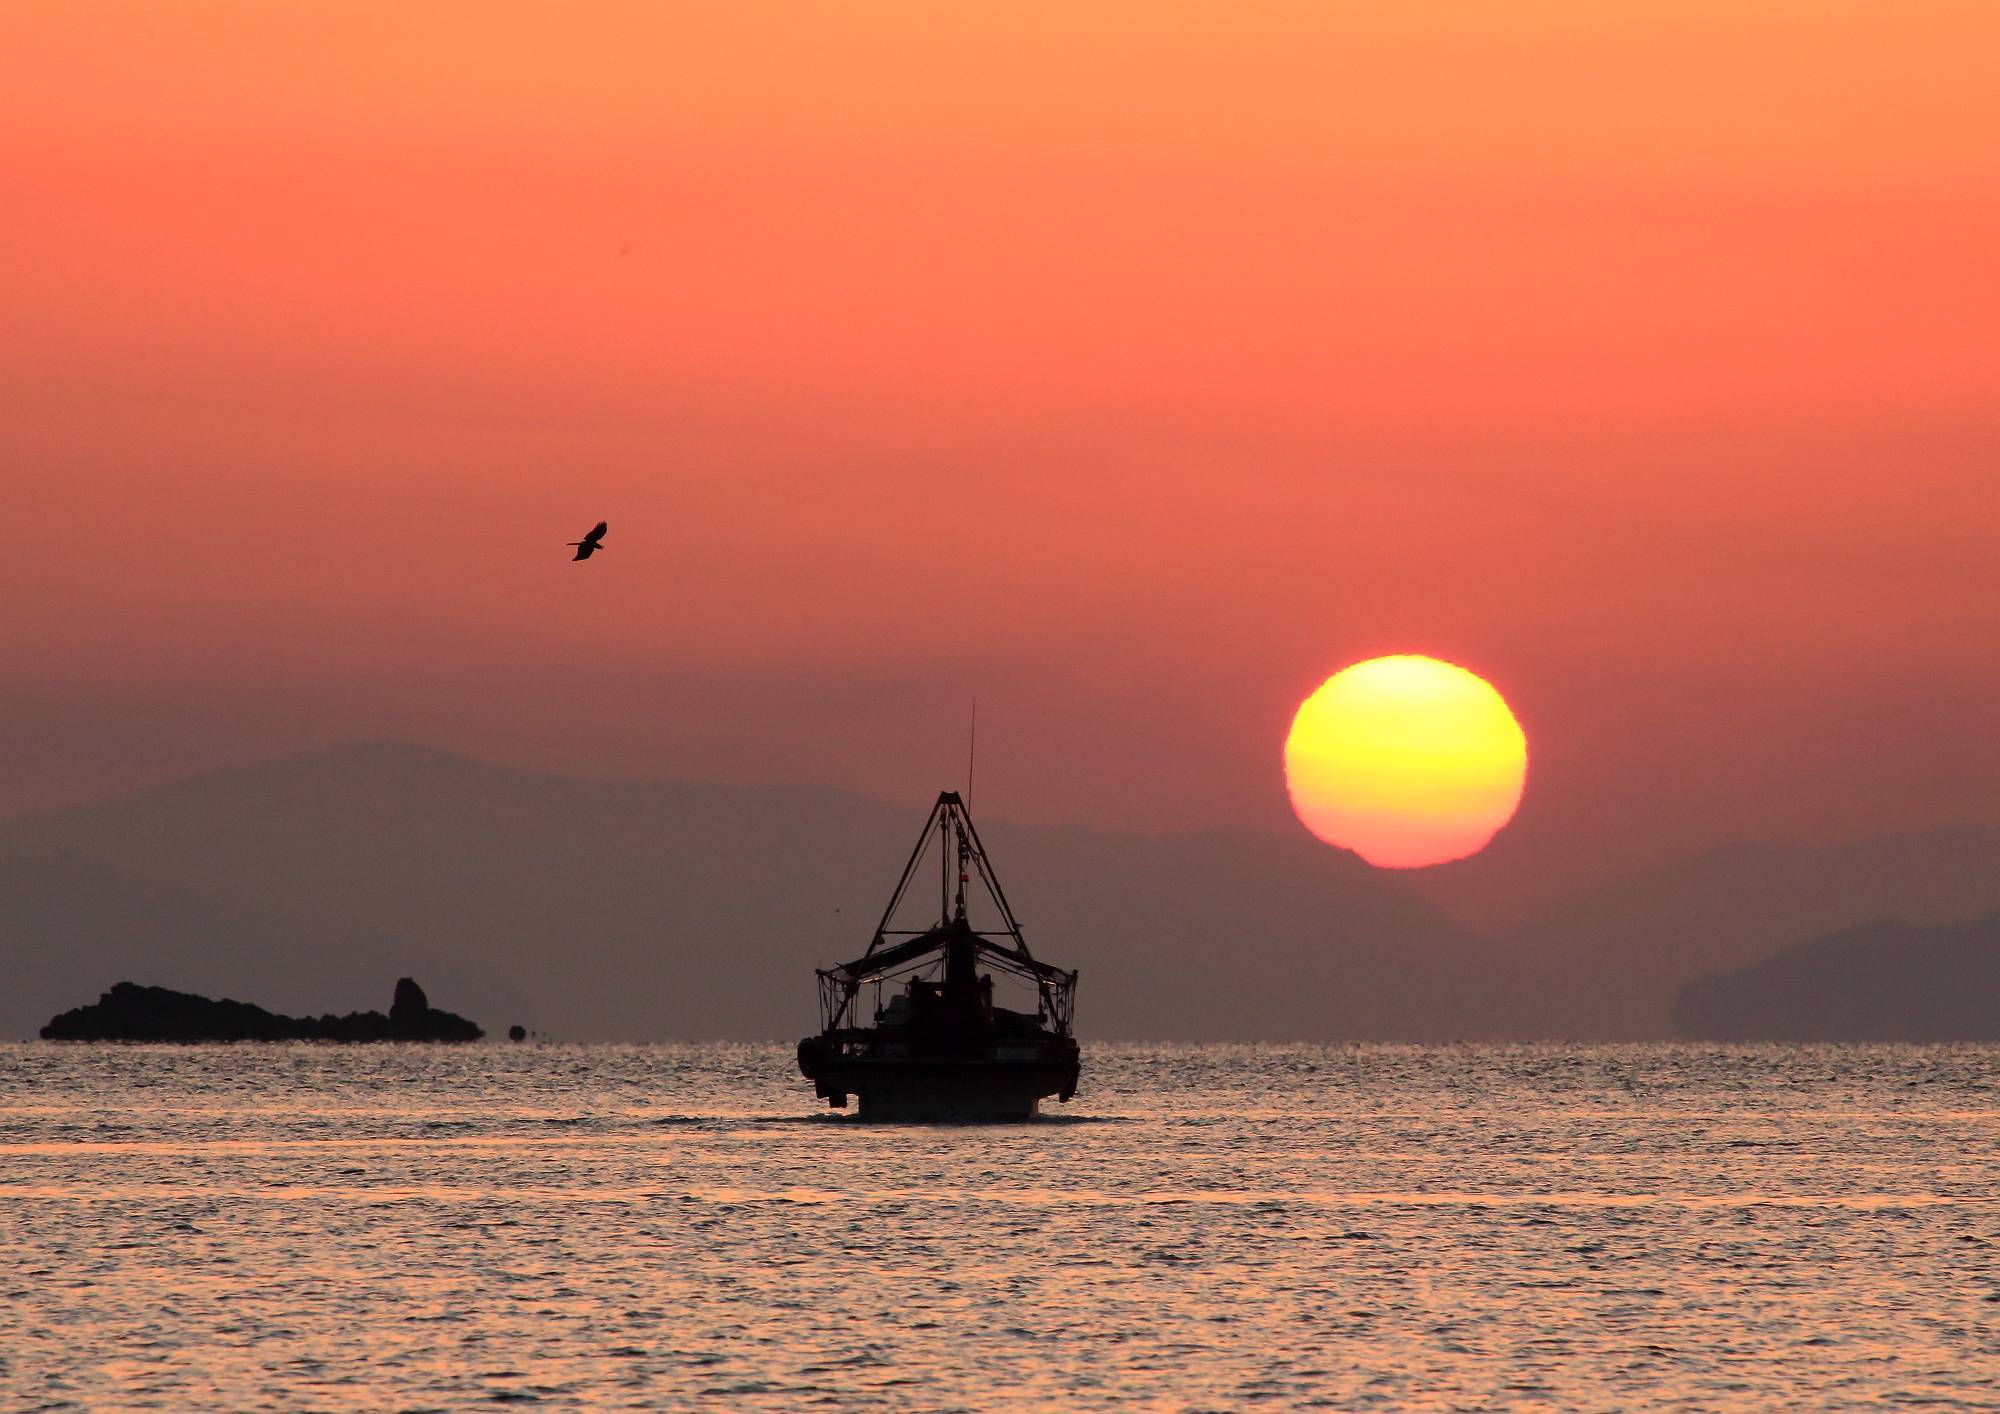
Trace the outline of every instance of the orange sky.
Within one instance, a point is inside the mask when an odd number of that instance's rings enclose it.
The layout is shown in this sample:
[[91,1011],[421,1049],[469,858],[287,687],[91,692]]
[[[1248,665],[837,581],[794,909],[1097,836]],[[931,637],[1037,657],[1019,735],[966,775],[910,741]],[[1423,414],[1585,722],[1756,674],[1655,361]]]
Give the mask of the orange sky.
[[[913,799],[958,770],[964,699],[979,693],[988,809],[1040,819],[1290,826],[1277,752],[1297,701],[1335,667],[1380,652],[1431,652],[1490,676],[1523,716],[1536,765],[1521,816],[1489,857],[1496,899],[1737,836],[1818,838],[2000,815],[2000,571],[2000,266],[2000,9],[1981,3],[1707,0],[1230,4],[503,5],[21,4],[0,9],[0,471],[15,542],[0,568],[2,812],[344,735],[397,735],[567,770],[819,780]],[[613,523],[606,556],[573,570],[560,548],[601,515]]]

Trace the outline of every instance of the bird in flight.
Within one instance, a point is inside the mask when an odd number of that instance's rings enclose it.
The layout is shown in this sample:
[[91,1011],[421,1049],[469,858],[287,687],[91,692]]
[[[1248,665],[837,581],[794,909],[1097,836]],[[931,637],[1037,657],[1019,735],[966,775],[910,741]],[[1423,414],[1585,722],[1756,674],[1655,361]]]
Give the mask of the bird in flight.
[[595,551],[603,548],[601,542],[608,529],[608,522],[600,521],[581,541],[567,543],[576,549],[575,561],[587,560]]

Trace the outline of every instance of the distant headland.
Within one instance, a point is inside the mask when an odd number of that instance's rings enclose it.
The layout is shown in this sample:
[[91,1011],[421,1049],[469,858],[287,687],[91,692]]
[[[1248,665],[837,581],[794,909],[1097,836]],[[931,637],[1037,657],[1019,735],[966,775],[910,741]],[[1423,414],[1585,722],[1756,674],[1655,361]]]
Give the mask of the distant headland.
[[1874,923],[1795,943],[1754,964],[1693,980],[1679,988],[1675,1006],[1675,1025],[1687,1037],[1719,1041],[1851,1042],[2000,1041],[2000,1012],[1993,999],[2000,994],[2000,911],[1969,922],[1929,926],[1895,922]]
[[40,1029],[42,1039],[72,1041],[147,1041],[179,1043],[314,1040],[340,1042],[468,1042],[482,1038],[482,1028],[466,1018],[431,1007],[420,985],[408,977],[398,980],[389,1014],[373,1011],[299,1018],[277,1014],[252,1004],[119,981],[95,1003],[61,1013]]

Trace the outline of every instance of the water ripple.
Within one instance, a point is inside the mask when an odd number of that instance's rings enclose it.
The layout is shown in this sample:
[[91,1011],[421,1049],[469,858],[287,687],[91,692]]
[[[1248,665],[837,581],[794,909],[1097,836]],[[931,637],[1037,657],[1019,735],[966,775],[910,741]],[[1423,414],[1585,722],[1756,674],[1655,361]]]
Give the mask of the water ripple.
[[1037,1124],[987,1127],[865,1125],[815,1109],[785,1047],[15,1047],[0,1050],[0,1408],[353,1408],[1113,1409],[1506,1407],[1752,1409],[1905,1403],[1994,1408],[2000,1287],[2000,1050],[1976,1047],[1098,1047],[1087,1053],[1085,1093]]

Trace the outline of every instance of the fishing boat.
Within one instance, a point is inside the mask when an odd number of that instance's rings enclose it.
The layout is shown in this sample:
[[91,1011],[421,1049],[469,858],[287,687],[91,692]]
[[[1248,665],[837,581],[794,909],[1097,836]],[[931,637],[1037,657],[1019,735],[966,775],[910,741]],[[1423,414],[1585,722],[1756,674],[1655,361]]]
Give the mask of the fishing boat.
[[[798,1043],[798,1063],[820,1097],[837,1109],[856,1099],[862,1119],[983,1121],[1031,1119],[1048,1096],[1067,1102],[1077,1090],[1081,1064],[1071,1025],[1077,976],[1033,957],[963,801],[956,791],[941,792],[863,956],[818,973],[822,1030]],[[917,891],[933,847],[939,855],[940,917],[922,928],[892,927]],[[995,974],[1005,978],[1003,999],[1035,1004],[1033,1013],[995,1003]],[[872,1022],[863,1025],[861,1011],[872,1001]]]

